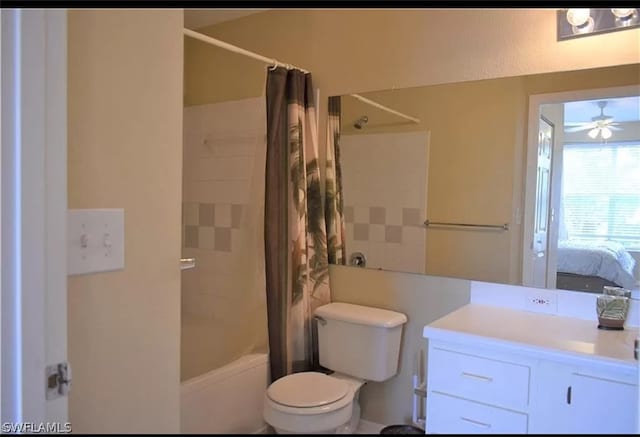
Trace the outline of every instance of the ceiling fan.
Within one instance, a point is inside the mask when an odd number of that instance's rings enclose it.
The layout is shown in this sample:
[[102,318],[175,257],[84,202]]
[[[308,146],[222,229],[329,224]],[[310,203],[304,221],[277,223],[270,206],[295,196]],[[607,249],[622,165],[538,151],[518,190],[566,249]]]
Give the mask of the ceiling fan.
[[591,122],[566,122],[564,126],[575,126],[565,129],[565,132],[576,132],[585,130],[589,130],[588,135],[593,139],[597,138],[599,134],[603,140],[612,137],[612,131],[622,130],[622,128],[617,127],[620,123],[613,121],[613,117],[604,114],[604,109],[607,105],[607,101],[598,101],[597,103],[600,109],[600,115],[594,116]]

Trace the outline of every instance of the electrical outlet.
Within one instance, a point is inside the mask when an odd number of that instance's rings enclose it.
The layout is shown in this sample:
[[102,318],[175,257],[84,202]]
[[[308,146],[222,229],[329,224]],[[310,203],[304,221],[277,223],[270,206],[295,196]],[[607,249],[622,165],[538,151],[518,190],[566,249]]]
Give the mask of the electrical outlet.
[[536,312],[551,314],[557,314],[557,295],[554,291],[538,290],[531,290],[526,293],[525,304],[525,310]]

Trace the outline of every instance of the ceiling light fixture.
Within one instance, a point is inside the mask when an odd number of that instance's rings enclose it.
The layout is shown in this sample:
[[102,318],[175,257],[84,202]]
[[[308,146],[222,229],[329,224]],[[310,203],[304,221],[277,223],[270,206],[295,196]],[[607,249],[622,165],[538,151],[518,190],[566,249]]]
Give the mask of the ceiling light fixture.
[[640,23],[638,9],[632,8],[618,8],[604,9],[582,8],[571,8],[567,9],[558,10],[557,14],[558,34],[558,40],[562,40],[584,36],[629,29],[639,27]]
[[566,15],[566,19],[572,26],[572,30],[574,34],[587,33],[592,31],[595,23],[593,19],[590,15],[590,8],[574,8],[572,9],[568,9]]
[[607,127],[597,127],[592,129],[588,132],[588,136],[593,139],[596,139],[599,134],[601,138],[605,140],[609,139],[612,135],[612,130]]
[[565,123],[565,132],[571,133],[583,131],[588,131],[587,134],[590,138],[595,140],[599,136],[604,141],[612,137],[614,130],[622,130],[619,122],[615,121],[613,117],[604,113],[604,110],[607,105],[608,101],[598,101],[597,104],[600,109],[600,114],[591,118],[591,121],[587,122],[580,121],[576,122],[570,121]]
[[628,27],[638,23],[638,10],[633,8],[612,8],[611,10],[612,14],[616,17],[614,20],[616,27]]

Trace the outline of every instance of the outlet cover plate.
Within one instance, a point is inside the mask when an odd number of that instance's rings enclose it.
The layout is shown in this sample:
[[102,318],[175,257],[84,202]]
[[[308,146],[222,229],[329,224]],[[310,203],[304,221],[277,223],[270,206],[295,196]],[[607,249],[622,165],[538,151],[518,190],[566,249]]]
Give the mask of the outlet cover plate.
[[525,300],[524,309],[528,311],[550,314],[557,314],[557,293],[554,291],[539,289],[529,289],[525,294]]

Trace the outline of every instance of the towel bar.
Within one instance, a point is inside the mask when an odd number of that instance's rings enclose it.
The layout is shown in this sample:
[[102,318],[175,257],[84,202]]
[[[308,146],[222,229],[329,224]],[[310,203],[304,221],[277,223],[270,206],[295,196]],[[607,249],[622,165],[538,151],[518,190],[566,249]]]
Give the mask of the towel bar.
[[196,264],[195,263],[195,258],[181,258],[180,261],[180,266],[181,270],[184,270],[194,268]]
[[431,225],[452,226],[466,227],[481,228],[496,229],[505,230],[505,231],[509,230],[509,224],[505,223],[500,225],[474,224],[461,223],[441,222],[434,222],[429,220],[425,220],[424,225],[428,227]]

